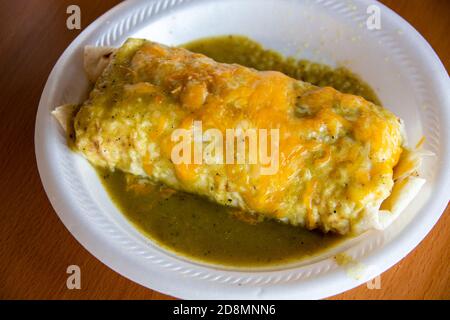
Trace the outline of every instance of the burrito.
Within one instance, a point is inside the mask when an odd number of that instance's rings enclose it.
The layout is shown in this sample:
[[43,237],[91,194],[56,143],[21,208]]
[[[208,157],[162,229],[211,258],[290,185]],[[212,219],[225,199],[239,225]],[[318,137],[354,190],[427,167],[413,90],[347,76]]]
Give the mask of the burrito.
[[416,175],[421,158],[412,150],[407,150],[402,121],[388,110],[358,96],[342,93],[330,87],[317,87],[274,71],[259,71],[234,64],[224,64],[182,48],[170,47],[142,39],[128,39],[119,49],[86,47],[85,52],[85,66],[88,77],[96,84],[84,103],[58,107],[52,112],[68,134],[70,145],[94,166],[123,172],[142,177],[180,191],[196,194],[217,203],[235,208],[264,219],[273,219],[297,226],[342,234],[359,234],[369,229],[382,229],[387,227],[415,196],[425,181]]

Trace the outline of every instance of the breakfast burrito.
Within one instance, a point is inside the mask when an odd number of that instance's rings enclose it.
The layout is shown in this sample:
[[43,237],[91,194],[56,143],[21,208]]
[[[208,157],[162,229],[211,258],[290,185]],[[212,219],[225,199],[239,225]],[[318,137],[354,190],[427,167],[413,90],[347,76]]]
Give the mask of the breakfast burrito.
[[393,221],[417,193],[424,181],[416,175],[420,160],[417,152],[406,148],[402,121],[391,112],[358,96],[342,93],[330,87],[317,87],[274,71],[259,71],[236,64],[224,64],[182,48],[170,47],[142,39],[128,39],[119,49],[86,47],[85,66],[89,79],[96,84],[84,103],[58,107],[53,113],[67,133],[69,143],[94,166],[123,172],[163,184],[176,190],[194,194],[264,219],[273,219],[297,226],[342,234],[358,234],[369,229],[383,229]]

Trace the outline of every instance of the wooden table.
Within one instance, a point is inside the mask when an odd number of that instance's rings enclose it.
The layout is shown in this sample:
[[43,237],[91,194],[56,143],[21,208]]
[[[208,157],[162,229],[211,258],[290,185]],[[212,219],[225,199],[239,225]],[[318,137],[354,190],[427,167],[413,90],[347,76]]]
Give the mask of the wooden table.
[[[45,194],[38,175],[34,152],[34,126],[36,112],[40,96],[49,73],[62,52],[80,32],[66,29],[66,8],[71,4],[79,4],[82,14],[82,28],[86,26],[109,8],[117,4],[119,0],[21,0],[11,1],[1,0],[0,39],[1,88],[0,123],[1,176],[0,183],[0,298],[17,299],[170,299],[170,297],[143,287],[117,274],[88,253],[69,233],[56,215]],[[450,298],[450,206],[432,231],[421,244],[402,261],[382,275],[382,285],[380,290],[370,290],[364,285],[334,297],[334,299],[429,299]],[[450,0],[385,0],[384,2],[405,18],[420,31],[435,49],[449,71],[450,65],[450,18]],[[66,267],[74,264],[80,266],[82,273],[82,290],[68,290],[66,286]]]

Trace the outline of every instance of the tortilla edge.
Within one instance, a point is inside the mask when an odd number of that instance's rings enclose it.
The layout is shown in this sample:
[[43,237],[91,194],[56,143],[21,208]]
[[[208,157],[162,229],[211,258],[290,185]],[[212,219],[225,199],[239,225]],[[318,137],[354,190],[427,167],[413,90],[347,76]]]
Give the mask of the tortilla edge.
[[92,46],[88,45],[84,47],[84,56],[83,63],[84,69],[89,80],[94,84],[100,76],[111,61],[114,54],[117,50],[116,48],[104,46]]
[[[114,54],[117,49],[112,47],[103,46],[97,47],[88,45],[84,47],[84,54],[83,67],[90,82],[95,83],[100,76],[106,68],[110,62]],[[67,129],[68,122],[74,111],[75,111],[76,105],[70,104],[66,104],[58,106],[51,113],[55,118],[58,122],[66,134],[68,131],[68,127]]]
[[66,134],[67,134],[69,121],[71,118],[77,106],[73,104],[65,104],[55,108],[51,113],[58,122]]
[[[369,230],[384,230],[396,220],[400,214],[404,211],[417,195],[426,181],[425,179],[415,175],[421,164],[423,150],[417,150],[410,150],[418,160],[407,176],[403,176],[399,179],[395,180],[391,192],[387,198],[382,201],[379,205],[365,209],[361,219],[351,227],[351,234],[359,235]],[[382,204],[388,200],[391,204],[390,210],[382,209]]]

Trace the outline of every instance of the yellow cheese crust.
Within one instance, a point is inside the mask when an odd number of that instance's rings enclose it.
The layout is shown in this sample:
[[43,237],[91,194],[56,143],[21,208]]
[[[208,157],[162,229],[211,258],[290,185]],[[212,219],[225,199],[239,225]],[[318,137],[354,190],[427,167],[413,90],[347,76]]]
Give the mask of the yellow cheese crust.
[[[218,63],[202,55],[193,53],[181,48],[173,48],[140,39],[129,39],[115,54],[111,62],[97,82],[89,98],[81,107],[74,120],[75,146],[92,164],[147,177],[176,189],[205,196],[213,201],[312,229],[318,228],[343,234],[351,232],[368,208],[378,208],[389,195],[393,186],[393,170],[403,150],[400,120],[390,112],[357,96],[341,93],[329,87],[319,88],[272,71],[259,72],[242,66]],[[258,172],[262,164],[174,164],[171,160],[171,152],[174,145],[170,135],[178,128],[190,129],[196,120],[202,121],[203,131],[213,127],[225,134],[225,130],[232,128],[279,129],[280,137],[279,143],[280,163],[278,171],[275,175],[262,175]]]

